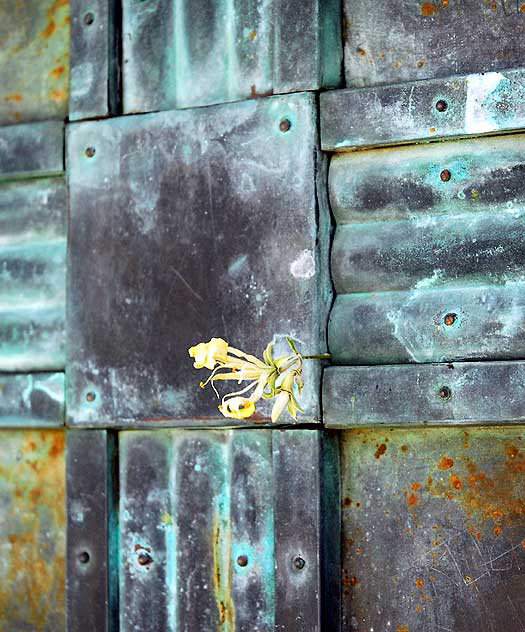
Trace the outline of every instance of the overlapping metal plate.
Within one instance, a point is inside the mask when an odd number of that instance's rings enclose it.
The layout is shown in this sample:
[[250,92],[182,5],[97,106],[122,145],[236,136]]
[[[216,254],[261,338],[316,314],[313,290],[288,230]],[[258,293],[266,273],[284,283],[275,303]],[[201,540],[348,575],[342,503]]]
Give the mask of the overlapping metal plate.
[[0,64],[2,80],[0,87],[0,125],[49,119],[64,119],[67,115],[69,71],[69,45],[70,39],[69,26],[70,16],[68,0],[22,0],[18,2],[3,2],[0,7]]
[[[187,353],[188,347],[212,337],[223,337],[233,346],[259,356],[268,342],[276,341],[276,354],[286,351],[285,335],[293,337],[304,353],[323,351],[326,308],[330,295],[325,258],[327,220],[324,206],[318,209],[316,193],[317,170],[315,104],[313,96],[300,94],[194,110],[169,112],[71,125],[68,137],[68,161],[71,208],[69,275],[69,303],[68,416],[71,424],[156,426],[175,423],[203,426],[230,423],[220,415],[213,391],[198,389],[207,371],[195,371]],[[319,364],[311,362],[304,368],[307,385],[302,402],[305,412],[300,421],[316,421],[319,416]],[[254,423],[269,422],[269,408],[263,406]]]

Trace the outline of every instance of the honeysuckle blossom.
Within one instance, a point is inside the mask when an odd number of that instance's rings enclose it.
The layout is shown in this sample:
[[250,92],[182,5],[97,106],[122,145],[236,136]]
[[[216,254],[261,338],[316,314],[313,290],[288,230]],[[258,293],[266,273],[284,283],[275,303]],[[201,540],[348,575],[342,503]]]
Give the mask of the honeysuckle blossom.
[[298,412],[303,412],[295,396],[295,390],[299,395],[303,387],[302,368],[304,359],[320,359],[330,357],[326,354],[304,356],[298,352],[291,338],[286,339],[293,353],[273,359],[273,343],[268,344],[263,354],[263,360],[232,347],[221,338],[213,338],[207,343],[199,343],[188,350],[190,357],[194,358],[194,368],[208,368],[212,372],[206,381],[199,384],[203,388],[210,383],[218,398],[220,396],[215,385],[218,380],[234,381],[239,384],[248,383],[239,390],[224,395],[218,409],[227,418],[245,419],[254,414],[256,402],[263,398],[275,398],[271,416],[272,422],[276,422],[285,410],[296,420]]

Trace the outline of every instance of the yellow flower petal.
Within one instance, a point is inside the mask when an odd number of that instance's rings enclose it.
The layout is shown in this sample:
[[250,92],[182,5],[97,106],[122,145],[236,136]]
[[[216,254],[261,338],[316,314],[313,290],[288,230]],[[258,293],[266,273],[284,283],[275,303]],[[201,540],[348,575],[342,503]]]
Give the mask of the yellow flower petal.
[[189,356],[195,359],[194,366],[196,368],[206,368],[213,370],[219,362],[226,362],[227,356],[228,343],[220,338],[213,338],[207,343],[200,343],[188,349]]
[[239,396],[237,397],[233,397],[225,401],[222,405],[218,407],[220,411],[224,416],[229,418],[244,419],[250,417],[255,411],[255,404],[250,399]]

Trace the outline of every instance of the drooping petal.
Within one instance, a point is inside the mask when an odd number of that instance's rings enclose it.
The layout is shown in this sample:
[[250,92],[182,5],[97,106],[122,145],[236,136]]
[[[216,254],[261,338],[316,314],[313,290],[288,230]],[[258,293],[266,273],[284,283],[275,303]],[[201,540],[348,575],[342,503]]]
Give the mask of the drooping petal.
[[190,347],[188,351],[189,355],[195,359],[194,366],[196,368],[206,368],[213,370],[218,363],[223,363],[227,361],[227,355],[228,343],[220,338],[211,338],[208,343],[200,343],[192,347]]
[[271,417],[272,422],[276,422],[279,418],[287,406],[289,398],[289,393],[285,391],[281,391],[277,396],[274,403],[272,410]]
[[228,418],[245,419],[251,416],[255,411],[255,404],[250,399],[242,397],[233,397],[218,407],[221,413]]

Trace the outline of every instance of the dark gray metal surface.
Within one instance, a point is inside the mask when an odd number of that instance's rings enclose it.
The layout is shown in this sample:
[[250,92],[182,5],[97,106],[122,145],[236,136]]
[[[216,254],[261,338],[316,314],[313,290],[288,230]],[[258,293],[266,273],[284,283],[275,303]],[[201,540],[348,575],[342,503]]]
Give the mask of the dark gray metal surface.
[[152,4],[125,0],[123,6],[123,84],[125,112],[140,112],[199,106],[231,101],[338,85],[341,72],[340,8],[338,0],[279,0],[275,2],[264,0],[227,0],[187,1],[161,0]]
[[119,27],[117,5],[117,0],[91,0],[87,3],[80,0],[71,0],[71,55],[69,113],[69,120],[73,121],[92,118],[105,117],[116,112],[118,88],[117,47]]
[[342,573],[344,613],[343,629],[348,631],[391,630],[398,632],[430,632],[455,631],[506,632],[522,629],[525,616],[525,603],[522,589],[525,557],[524,478],[525,462],[523,427],[516,428],[370,429],[353,430],[342,433],[343,568]]
[[342,151],[346,149],[413,142],[517,130],[525,126],[525,81],[522,69],[498,71],[451,78],[431,80],[367,88],[330,91],[320,94],[321,130],[321,145],[324,150]]
[[522,38],[525,32],[525,5],[519,0],[500,0],[481,2],[474,0],[437,0],[423,1],[403,0],[391,4],[369,0],[345,0],[345,71],[347,86],[365,86],[442,77],[450,75],[492,71],[525,65],[525,51]]
[[0,374],[0,426],[5,427],[46,427],[63,426],[65,414],[64,406],[65,392],[64,373],[36,373],[14,375]]
[[[154,427],[164,424],[225,425],[217,410],[218,403],[211,389],[203,391],[197,386],[206,372],[194,370],[187,354],[188,347],[213,336],[224,337],[231,345],[260,356],[268,341],[275,339],[277,353],[286,349],[284,335],[291,335],[305,354],[323,351],[326,310],[331,295],[324,260],[327,212],[323,205],[317,217],[315,103],[311,95],[300,94],[203,109],[129,117],[70,126],[68,141],[68,158],[71,210],[69,273],[69,307],[68,416],[72,424],[144,425]],[[305,365],[306,388],[300,401],[306,413],[299,418],[303,422],[318,420],[319,364],[313,361]],[[255,423],[269,422],[269,406],[264,403]],[[291,122],[288,131],[280,130],[282,120]]]
[[328,427],[366,426],[384,423],[388,426],[426,424],[524,423],[525,419],[525,364],[519,361],[513,362],[477,362],[413,365],[349,367],[331,367],[324,372],[323,383],[323,420]]
[[115,439],[105,430],[88,430],[84,431],[70,430],[67,434],[66,466],[67,488],[67,579],[66,584],[67,606],[67,632],[111,632],[118,629],[115,622],[118,617],[118,576],[116,572],[118,564],[118,548],[115,522],[118,508],[114,487]]
[[47,122],[15,125],[0,128],[0,180],[32,177],[37,175],[41,177],[48,175],[58,175],[64,171],[63,151],[64,133],[64,126],[62,122],[54,121]]

